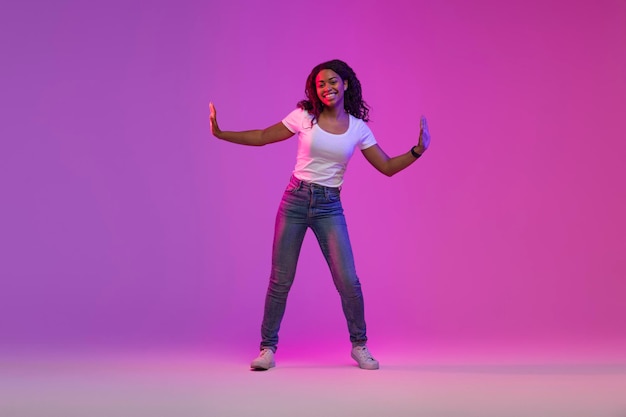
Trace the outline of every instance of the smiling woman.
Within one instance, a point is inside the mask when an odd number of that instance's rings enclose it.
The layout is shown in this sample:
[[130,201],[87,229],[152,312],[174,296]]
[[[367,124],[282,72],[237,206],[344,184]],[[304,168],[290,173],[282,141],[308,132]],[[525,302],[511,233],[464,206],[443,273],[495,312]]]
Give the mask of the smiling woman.
[[295,277],[296,267],[304,237],[308,228],[312,229],[329,266],[334,283],[340,295],[352,345],[351,355],[362,369],[378,369],[379,364],[366,347],[367,338],[362,290],[356,271],[353,255],[340,197],[340,192],[347,165],[357,146],[371,164],[380,172],[390,176],[411,165],[429,147],[430,139],[426,120],[422,117],[417,144],[407,153],[391,158],[384,153],[367,125],[369,109],[362,97],[361,85],[354,71],[344,61],[334,60],[320,64],[313,69],[307,79],[305,92],[307,99],[298,103],[298,107],[286,116],[282,121],[263,130],[239,131],[222,131],[218,126],[215,107],[210,103],[210,120],[212,133],[215,137],[237,144],[260,146],[288,139],[298,134],[298,147],[296,165],[283,197],[276,219],[270,279],[261,329],[262,337],[259,356],[252,361],[251,368],[265,370],[275,366],[274,356],[278,343],[278,334],[286,306],[287,297]]
[[343,100],[344,91],[347,89],[348,83],[346,79],[341,84],[341,79],[337,73],[329,69],[324,69],[318,73],[317,77],[316,77],[317,93],[325,106],[331,107],[335,101]]

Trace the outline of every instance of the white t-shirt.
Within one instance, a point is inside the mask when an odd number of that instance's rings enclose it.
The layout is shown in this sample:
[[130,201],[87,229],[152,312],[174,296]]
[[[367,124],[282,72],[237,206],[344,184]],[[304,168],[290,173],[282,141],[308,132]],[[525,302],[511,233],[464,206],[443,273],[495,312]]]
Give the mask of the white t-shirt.
[[298,134],[298,147],[296,164],[293,174],[298,179],[330,187],[338,187],[342,185],[345,169],[356,147],[362,150],[369,148],[377,143],[373,134],[365,122],[349,114],[349,128],[344,134],[332,134],[321,129],[317,123],[312,124],[313,116],[303,109],[297,108],[284,118],[281,122],[292,132]]

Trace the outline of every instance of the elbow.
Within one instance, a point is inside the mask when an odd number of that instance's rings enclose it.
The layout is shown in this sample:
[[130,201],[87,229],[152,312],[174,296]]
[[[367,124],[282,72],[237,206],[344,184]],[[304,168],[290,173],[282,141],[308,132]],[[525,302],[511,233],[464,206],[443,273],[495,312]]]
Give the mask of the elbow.
[[253,146],[260,147],[264,146],[270,143],[272,143],[271,142],[270,138],[266,135],[265,131],[261,131],[257,138],[256,139],[253,144]]
[[255,138],[248,143],[249,146],[258,147],[264,146],[266,143],[264,142],[262,137],[257,137],[259,138]]
[[387,177],[391,177],[395,173],[387,167],[386,166],[378,167],[380,166],[375,166],[376,170]]
[[383,174],[388,177],[391,177],[397,173],[398,172],[391,167],[392,166],[386,165],[379,171]]

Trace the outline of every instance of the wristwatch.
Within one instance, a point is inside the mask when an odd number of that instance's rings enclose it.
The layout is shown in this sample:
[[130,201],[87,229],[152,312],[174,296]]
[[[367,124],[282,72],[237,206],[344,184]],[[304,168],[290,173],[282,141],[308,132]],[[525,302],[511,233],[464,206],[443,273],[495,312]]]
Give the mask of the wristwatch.
[[420,157],[421,157],[422,154],[420,154],[416,153],[414,149],[415,149],[415,146],[413,146],[410,151],[413,156],[417,159]]

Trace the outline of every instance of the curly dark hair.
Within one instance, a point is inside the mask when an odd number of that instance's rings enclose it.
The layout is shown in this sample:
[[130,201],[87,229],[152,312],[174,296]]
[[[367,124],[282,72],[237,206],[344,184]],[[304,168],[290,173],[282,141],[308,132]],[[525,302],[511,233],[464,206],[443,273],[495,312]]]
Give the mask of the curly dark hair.
[[316,122],[324,108],[324,106],[317,94],[316,83],[316,78],[319,72],[325,69],[330,69],[339,75],[343,81],[347,80],[348,84],[348,88],[345,92],[344,97],[344,108],[347,113],[366,122],[369,121],[369,107],[362,98],[362,94],[361,85],[353,69],[341,60],[336,59],[319,64],[313,69],[306,80],[305,93],[307,99],[303,100],[298,103],[299,107],[313,115],[313,122]]

